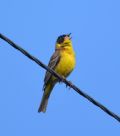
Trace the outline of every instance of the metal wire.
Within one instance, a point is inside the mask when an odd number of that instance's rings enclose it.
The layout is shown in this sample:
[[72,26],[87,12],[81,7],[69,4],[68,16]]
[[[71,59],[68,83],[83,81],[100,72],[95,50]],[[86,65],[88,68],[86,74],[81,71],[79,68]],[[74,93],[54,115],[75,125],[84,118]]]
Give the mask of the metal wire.
[[34,61],[36,63],[43,68],[48,71],[62,82],[63,82],[68,86],[71,88],[72,88],[79,94],[85,98],[89,101],[91,102],[102,110],[109,115],[115,119],[119,122],[120,122],[120,116],[118,116],[118,115],[114,113],[106,107],[97,101],[87,94],[81,90],[76,86],[64,78],[62,77],[53,70],[44,64],[38,59],[33,56],[25,50],[16,44],[8,38],[2,34],[0,32],[0,38],[7,42],[8,43],[13,47],[18,50],[30,59]]

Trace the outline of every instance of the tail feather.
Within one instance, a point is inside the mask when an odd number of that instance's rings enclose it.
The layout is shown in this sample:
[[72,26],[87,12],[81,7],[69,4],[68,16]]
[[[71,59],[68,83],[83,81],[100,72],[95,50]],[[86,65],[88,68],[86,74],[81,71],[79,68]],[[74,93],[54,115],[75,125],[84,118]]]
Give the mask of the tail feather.
[[[46,112],[46,108],[48,104],[48,96],[45,95],[44,93],[42,99],[39,109],[38,109],[38,112]],[[44,92],[45,93],[45,92]]]
[[45,114],[48,103],[48,100],[52,90],[54,86],[55,85],[48,84],[50,85],[47,85],[44,91],[43,95],[40,106],[39,107],[38,112],[44,112]]

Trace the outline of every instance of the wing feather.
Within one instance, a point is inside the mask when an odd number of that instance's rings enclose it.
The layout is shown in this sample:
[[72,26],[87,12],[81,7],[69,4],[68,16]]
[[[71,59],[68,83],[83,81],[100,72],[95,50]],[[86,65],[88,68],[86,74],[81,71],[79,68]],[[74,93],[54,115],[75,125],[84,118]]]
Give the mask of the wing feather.
[[[54,70],[60,60],[60,51],[59,50],[55,50],[54,54],[51,56],[48,66],[52,69]],[[50,72],[46,71],[45,78],[44,77],[44,82],[43,91],[45,87],[49,82],[52,76],[52,74]]]

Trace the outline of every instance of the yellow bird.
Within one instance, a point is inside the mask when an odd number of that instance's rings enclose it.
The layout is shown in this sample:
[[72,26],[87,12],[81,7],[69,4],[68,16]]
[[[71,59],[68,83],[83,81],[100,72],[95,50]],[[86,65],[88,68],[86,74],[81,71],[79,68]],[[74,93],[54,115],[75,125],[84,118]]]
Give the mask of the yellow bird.
[[[56,42],[55,51],[50,60],[48,66],[54,70],[60,75],[64,77],[66,77],[71,73],[75,66],[75,54],[72,46],[72,42],[71,39],[70,34],[66,34],[62,35],[58,37]],[[44,84],[43,89],[44,91],[41,103],[39,107],[38,112],[45,112],[46,110],[46,109],[48,102],[49,97],[53,88],[58,81],[59,83],[59,80],[53,76],[52,75],[52,74],[47,71],[44,79]]]

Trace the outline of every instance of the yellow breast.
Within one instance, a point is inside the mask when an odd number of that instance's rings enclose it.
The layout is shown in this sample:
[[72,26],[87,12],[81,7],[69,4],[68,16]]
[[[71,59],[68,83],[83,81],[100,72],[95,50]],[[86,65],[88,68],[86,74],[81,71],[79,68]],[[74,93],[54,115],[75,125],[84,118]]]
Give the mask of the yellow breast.
[[74,52],[72,48],[68,48],[68,49],[63,50],[60,52],[61,58],[60,56],[60,60],[55,70],[57,73],[65,77],[66,77],[71,73],[75,66],[75,57]]

